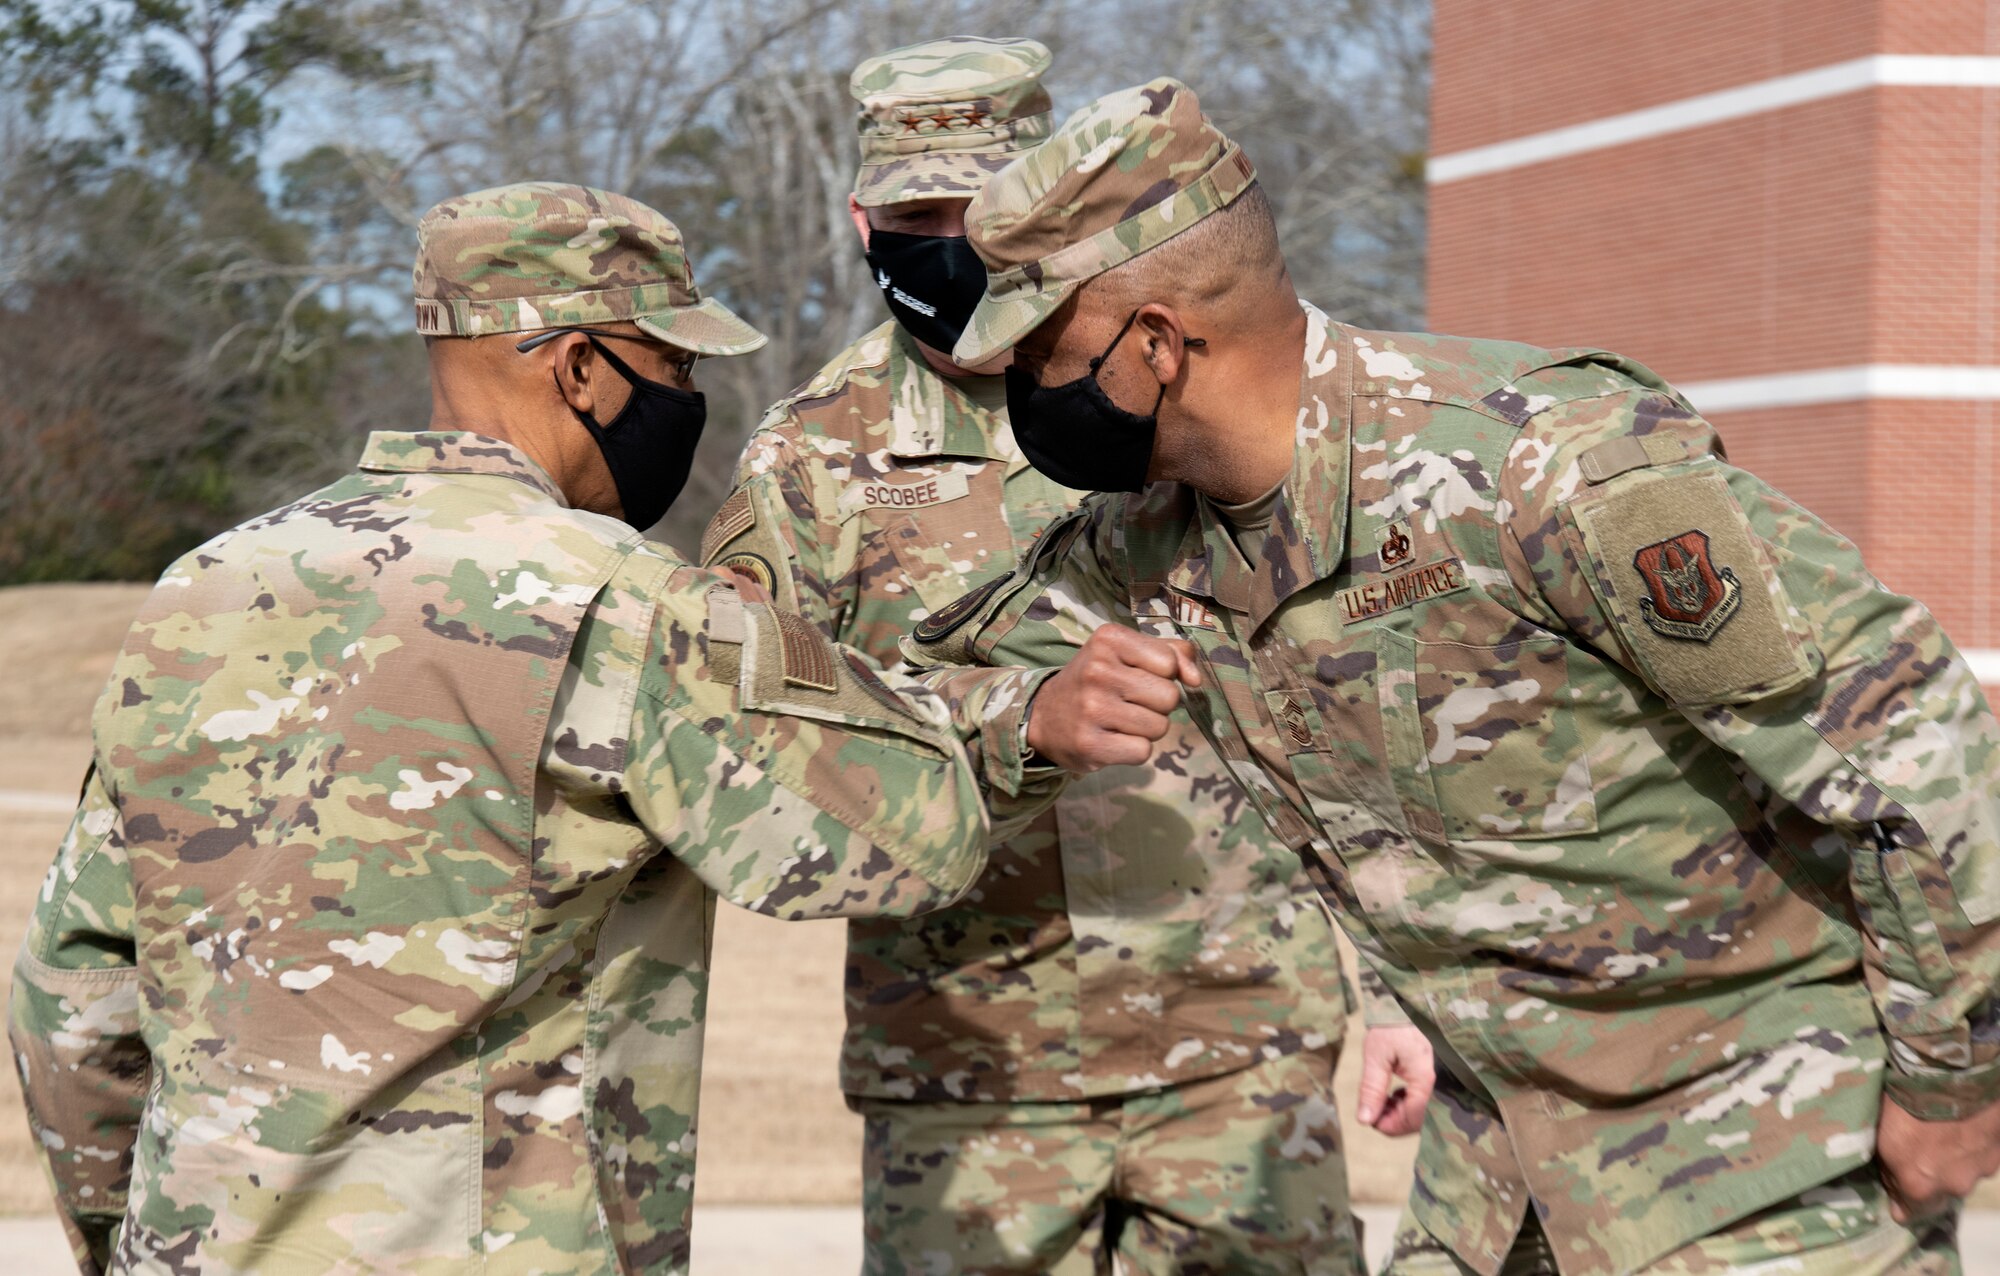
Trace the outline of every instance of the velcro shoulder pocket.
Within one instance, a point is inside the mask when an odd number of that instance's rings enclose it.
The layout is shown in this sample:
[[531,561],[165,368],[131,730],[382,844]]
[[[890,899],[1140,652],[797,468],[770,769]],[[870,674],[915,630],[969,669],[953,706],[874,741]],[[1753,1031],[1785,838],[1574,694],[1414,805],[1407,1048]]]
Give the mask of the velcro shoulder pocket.
[[829,640],[817,626],[800,616],[763,603],[737,602],[740,643],[736,655],[736,682],[743,711],[796,716],[888,733],[889,741],[914,748],[924,745],[947,752],[941,741],[943,724],[925,713],[930,705],[902,697],[863,656]]
[[1716,462],[1701,461],[1621,472],[1582,494],[1566,507],[1592,591],[1647,681],[1673,704],[1687,706],[1749,702],[1796,688],[1816,676],[1819,660],[1813,645]]
[[783,609],[797,610],[790,552],[774,523],[759,507],[758,498],[750,486],[739,487],[722,505],[704,532],[700,549],[703,563],[754,582]]
[[758,517],[748,488],[738,488],[723,503],[703,533],[700,551],[704,563],[713,559],[718,550],[755,526]]

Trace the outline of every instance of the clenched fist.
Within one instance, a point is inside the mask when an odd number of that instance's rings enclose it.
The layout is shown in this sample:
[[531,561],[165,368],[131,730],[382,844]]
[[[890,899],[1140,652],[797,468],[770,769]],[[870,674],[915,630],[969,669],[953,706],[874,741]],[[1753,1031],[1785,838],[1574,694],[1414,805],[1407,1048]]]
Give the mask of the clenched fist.
[[1883,1179],[1889,1191],[1892,1217],[1900,1224],[1941,1210],[1952,1201],[1966,1197],[1980,1180],[2000,1170],[2000,1103],[1991,1104],[1959,1120],[1925,1121],[1911,1115],[1885,1094],[1878,1123],[1877,1153]]
[[[1435,1083],[1435,1066],[1431,1042],[1413,1025],[1368,1026],[1363,1041],[1363,1069],[1357,1101],[1357,1120],[1392,1138],[1400,1138],[1418,1132]],[[1402,1088],[1391,1091],[1392,1081],[1398,1077],[1406,1083]]]
[[1197,688],[1202,680],[1192,645],[1184,641],[1155,638],[1117,625],[1099,627],[1061,671],[1044,682],[1031,703],[1026,742],[1042,757],[1072,772],[1089,773],[1106,766],[1141,764],[1150,758],[1153,744],[1168,731],[1168,715],[1179,703],[1181,687]]

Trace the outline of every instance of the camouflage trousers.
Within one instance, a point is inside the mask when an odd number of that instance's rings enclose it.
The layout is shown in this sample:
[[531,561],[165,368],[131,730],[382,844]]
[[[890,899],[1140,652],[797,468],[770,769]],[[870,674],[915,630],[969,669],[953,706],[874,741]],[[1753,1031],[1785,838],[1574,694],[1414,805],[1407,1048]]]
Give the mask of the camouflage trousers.
[[[1718,1276],[1722,1273],[1753,1273],[1789,1276],[1960,1276],[1956,1210],[1906,1226],[1893,1222],[1877,1168],[1872,1163],[1770,1207],[1673,1252],[1639,1270],[1634,1276]],[[1382,1276],[1468,1276],[1475,1271],[1422,1229],[1406,1211]],[[1498,1276],[1559,1276],[1556,1260],[1548,1239],[1531,1211]]]
[[1331,1049],[1295,1054],[1223,1076],[1167,1089],[1086,1102],[942,1103],[860,1099],[855,1104],[865,1118],[864,1195],[867,1276],[1100,1276],[1116,1270],[1129,1276],[1167,1272],[1198,1276],[1356,1276],[1364,1270],[1359,1229],[1349,1209],[1345,1167],[1332,1083],[1334,1056]]

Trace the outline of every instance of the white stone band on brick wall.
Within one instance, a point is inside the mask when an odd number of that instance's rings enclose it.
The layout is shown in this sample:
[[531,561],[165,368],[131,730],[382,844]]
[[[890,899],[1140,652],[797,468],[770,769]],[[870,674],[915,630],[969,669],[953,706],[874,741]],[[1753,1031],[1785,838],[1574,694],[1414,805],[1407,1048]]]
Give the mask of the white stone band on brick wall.
[[1962,651],[1977,678],[1983,684],[1989,686],[2000,685],[2000,649],[1972,649]]
[[1710,412],[1798,406],[1873,399],[1973,401],[2000,400],[2000,367],[1968,365],[1869,364],[1705,381],[1676,382],[1676,386],[1701,411]]
[[1857,59],[1461,151],[1432,157],[1426,168],[1431,186],[1460,180],[1882,86],[2000,88],[2000,56],[1882,54]]

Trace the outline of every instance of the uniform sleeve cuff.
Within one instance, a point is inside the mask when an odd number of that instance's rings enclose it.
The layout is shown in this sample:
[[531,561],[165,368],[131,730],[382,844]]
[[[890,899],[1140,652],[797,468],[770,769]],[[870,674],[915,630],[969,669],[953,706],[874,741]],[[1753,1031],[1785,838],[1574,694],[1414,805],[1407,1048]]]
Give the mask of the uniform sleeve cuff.
[[1362,997],[1364,1025],[1368,1027],[1394,1027],[1409,1026],[1412,1021],[1402,1004],[1392,995],[1371,996],[1365,993]]
[[1379,975],[1362,959],[1358,979],[1364,1024],[1369,1027],[1387,1027],[1408,1026],[1411,1021],[1406,1009],[1388,988]]
[[988,714],[980,728],[986,773],[991,785],[1010,795],[1021,795],[1061,773],[1059,768],[1031,755],[1026,744],[1026,726],[1033,699],[1041,686],[1059,668],[1011,669],[986,688],[985,704]]
[[1924,1121],[1945,1121],[1962,1119],[1989,1106],[2000,1098],[2000,1061],[1974,1069],[1915,1073],[1899,1070],[1891,1071],[1885,1081],[1886,1096],[1912,1116]]

